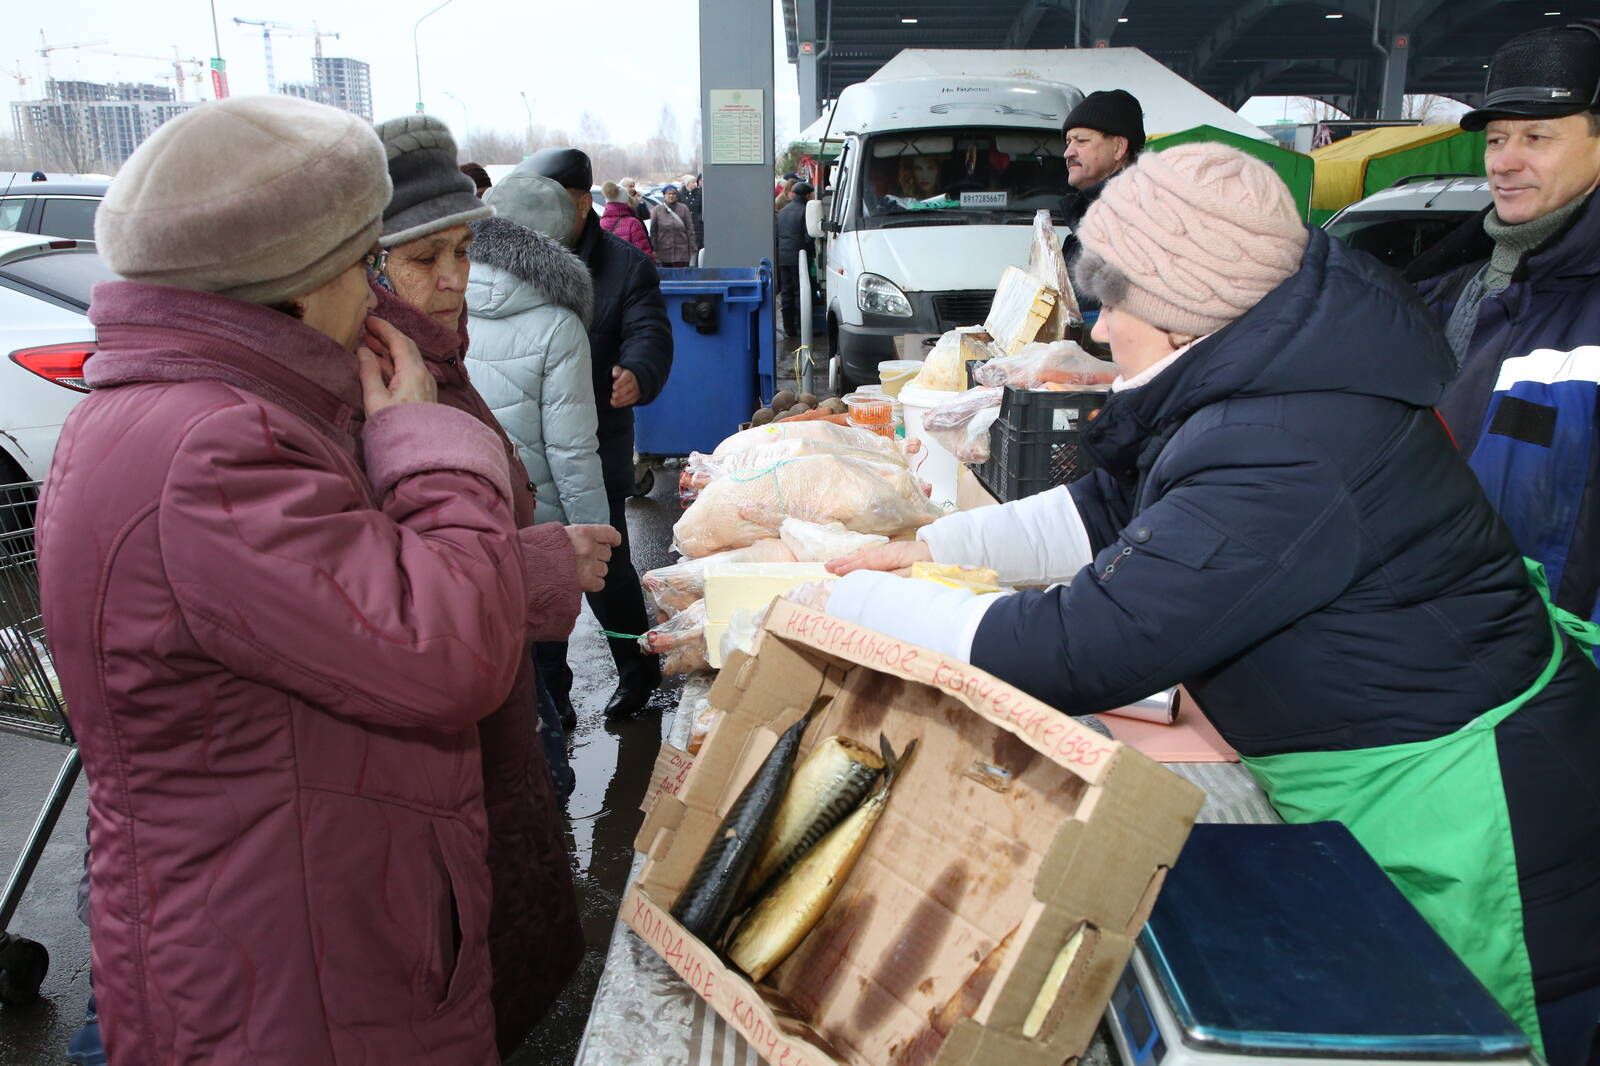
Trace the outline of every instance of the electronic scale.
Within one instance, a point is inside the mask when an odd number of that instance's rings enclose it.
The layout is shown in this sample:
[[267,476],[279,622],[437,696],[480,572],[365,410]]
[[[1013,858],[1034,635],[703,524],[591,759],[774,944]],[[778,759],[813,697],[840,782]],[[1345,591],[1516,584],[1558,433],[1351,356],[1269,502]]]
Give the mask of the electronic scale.
[[1525,1035],[1400,893],[1343,825],[1331,822],[1308,825],[1197,825],[1164,887],[1106,1012],[1124,1066],[1261,1066],[1268,1063],[1319,1064],[1463,1064],[1540,1062]]

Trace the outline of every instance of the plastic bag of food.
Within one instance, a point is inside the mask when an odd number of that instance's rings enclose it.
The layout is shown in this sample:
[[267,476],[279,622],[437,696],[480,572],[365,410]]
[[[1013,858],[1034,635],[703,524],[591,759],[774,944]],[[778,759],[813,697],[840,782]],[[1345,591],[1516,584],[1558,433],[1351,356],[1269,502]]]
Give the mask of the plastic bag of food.
[[803,562],[826,562],[862,551],[888,544],[888,537],[878,534],[867,534],[850,531],[840,522],[821,524],[790,517],[783,520],[780,526],[780,539],[794,554],[796,560]]
[[741,608],[733,611],[726,629],[720,638],[720,650],[721,660],[725,665],[735,651],[753,655],[763,622],[767,612]]
[[1052,220],[1050,211],[1042,209],[1036,212],[1028,269],[1028,273],[1052,289],[1056,295],[1055,306],[1037,334],[1036,340],[1045,341],[1066,339],[1070,329],[1082,324],[1082,315],[1065,261],[1059,237]]
[[903,465],[873,461],[850,455],[812,455],[789,460],[759,472],[741,472],[711,481],[674,526],[674,545],[681,554],[694,558],[741,547],[778,534],[783,518],[792,517],[822,523],[838,521],[852,531],[895,536],[922,527],[943,513],[933,505],[912,473]]
[[639,644],[646,653],[662,656],[661,670],[665,676],[679,676],[710,669],[704,635],[706,612],[704,601],[700,600],[651,629],[640,638]]
[[1004,388],[979,386],[931,410],[924,416],[923,427],[927,435],[963,463],[978,463],[986,461],[990,456],[989,429],[999,417]]
[[1119,374],[1115,365],[1091,356],[1079,345],[1070,341],[1057,342],[1028,344],[1016,354],[988,362],[974,370],[974,380],[981,386],[1010,386],[1021,389],[1041,389],[1051,384],[1087,391],[1106,391]]
[[689,755],[698,755],[710,731],[722,713],[716,709],[711,707],[707,698],[700,698],[696,703],[687,750]]
[[785,440],[806,440],[814,442],[826,442],[841,451],[858,451],[870,453],[884,460],[905,462],[903,449],[896,441],[859,428],[818,421],[790,422],[763,425],[739,432],[723,440],[712,453],[711,458],[724,461],[731,454]]
[[704,598],[706,568],[713,563],[787,563],[797,561],[792,551],[780,539],[764,539],[742,548],[695,559],[688,559],[644,573],[640,582],[659,620],[665,621]]
[[917,388],[939,391],[961,391],[966,387],[965,364],[961,348],[961,335],[956,329],[943,334],[926,356],[922,369],[910,384]]

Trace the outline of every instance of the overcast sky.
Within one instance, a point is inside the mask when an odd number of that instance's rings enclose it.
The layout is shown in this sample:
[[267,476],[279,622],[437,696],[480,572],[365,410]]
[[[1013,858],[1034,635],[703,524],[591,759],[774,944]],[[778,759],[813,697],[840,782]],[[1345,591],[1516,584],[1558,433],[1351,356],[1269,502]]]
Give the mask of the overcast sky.
[[[519,134],[528,122],[518,90],[527,93],[536,123],[575,132],[583,111],[593,112],[616,143],[636,142],[655,134],[663,102],[676,111],[680,140],[687,147],[698,108],[698,0],[659,0],[637,4],[507,3],[503,0],[455,0],[421,24],[422,95],[428,110],[452,126],[485,126]],[[215,53],[208,0],[143,0],[137,3],[48,0],[8,13],[0,57],[7,76],[0,81],[6,100],[43,96],[45,62],[37,53],[41,28],[50,45],[100,41],[90,49],[62,50],[50,56],[50,72],[59,79],[162,81],[172,63],[93,54],[102,50],[170,57],[175,44],[181,56],[207,60]],[[233,24],[234,17],[263,19],[342,35],[323,42],[324,54],[370,62],[376,119],[412,112],[417,94],[412,25],[439,0],[388,0],[383,4],[331,0],[216,0],[217,25],[234,95],[267,91],[261,28]],[[795,68],[785,60],[780,6],[775,0],[776,121],[780,138],[799,129]],[[273,33],[274,68],[278,81],[310,80],[313,38]],[[30,82],[22,92],[15,78],[19,66]],[[200,91],[210,97],[209,74]]]
[[[698,108],[698,0],[656,0],[632,6],[508,2],[504,0],[454,0],[423,23],[420,38],[422,93],[427,109],[457,130],[487,127],[520,134],[528,122],[519,91],[527,94],[536,124],[576,134],[583,112],[592,112],[615,143],[639,142],[656,133],[663,103],[675,112],[679,143],[688,149]],[[99,54],[108,51],[170,57],[175,44],[181,56],[207,60],[215,53],[208,0],[145,0],[132,4],[90,0],[46,0],[10,17],[0,50],[0,90],[8,100],[42,96],[46,65],[38,54],[40,29],[51,46],[84,43],[90,47],[57,51],[49,58],[50,72],[60,79],[141,80],[170,85],[171,62]],[[383,4],[329,0],[216,0],[217,28],[234,95],[267,91],[261,28],[234,24],[233,17],[267,19],[309,31],[314,24],[340,39],[324,38],[324,55],[356,57],[371,64],[375,119],[410,113],[417,95],[412,25],[439,0],[388,0]],[[777,143],[786,145],[800,129],[795,69],[785,58],[780,0],[773,0]],[[279,82],[311,79],[312,37],[273,34],[274,67]],[[1259,97],[1240,112],[1257,124],[1304,118],[1300,105],[1277,97]],[[202,81],[188,85],[188,99],[210,96],[209,75],[201,72]],[[25,88],[15,79],[18,72],[29,79]]]

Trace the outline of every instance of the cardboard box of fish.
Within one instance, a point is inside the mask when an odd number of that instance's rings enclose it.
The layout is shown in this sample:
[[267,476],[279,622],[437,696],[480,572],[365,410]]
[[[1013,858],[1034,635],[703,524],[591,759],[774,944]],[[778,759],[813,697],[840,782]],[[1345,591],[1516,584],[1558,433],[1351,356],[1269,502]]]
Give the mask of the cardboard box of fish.
[[680,788],[653,803],[637,840],[647,859],[622,906],[623,919],[768,1062],[788,1066],[1056,1066],[1083,1053],[1203,799],[1200,791],[1153,762],[975,668],[780,599],[772,606],[753,655],[733,654],[708,695],[710,729]]

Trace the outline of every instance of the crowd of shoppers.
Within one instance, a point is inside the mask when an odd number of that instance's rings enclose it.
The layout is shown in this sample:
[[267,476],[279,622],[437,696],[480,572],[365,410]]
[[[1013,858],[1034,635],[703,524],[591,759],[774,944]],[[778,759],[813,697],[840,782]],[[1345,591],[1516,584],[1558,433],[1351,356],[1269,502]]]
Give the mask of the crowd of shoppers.
[[[276,95],[223,100],[166,122],[124,165],[98,210],[95,241],[120,280],[97,285],[89,313],[99,342],[39,503],[38,540],[45,622],[91,790],[87,906],[103,1037],[112,1062],[495,1062],[519,1044],[575,970],[583,947],[558,798],[572,787],[564,737],[576,722],[566,647],[583,594],[609,634],[648,628],[623,508],[634,483],[632,409],[660,395],[673,361],[658,268],[691,265],[704,242],[699,179],[686,174],[650,207],[631,178],[605,182],[597,215],[589,157],[572,147],[535,152],[494,186],[436,118],[418,114],[373,125],[324,105]],[[1515,38],[1495,54],[1483,105],[1461,123],[1485,131],[1493,205],[1410,269],[1419,288],[1301,222],[1285,185],[1262,163],[1223,145],[1191,144],[1144,157],[1140,104],[1121,90],[1089,94],[1064,125],[1077,281],[1121,377],[1083,439],[1096,473],[1025,501],[945,517],[906,541],[836,562],[826,610],[980,666],[1068,713],[1099,711],[1183,682],[1288,821],[1342,820],[1555,1066],[1582,1066],[1600,1055],[1600,671],[1596,380],[1600,378],[1600,24],[1578,21]],[[809,183],[787,179],[775,202],[784,326],[794,334]],[[993,598],[885,574],[923,560],[985,566],[1032,590]],[[631,639],[610,639],[619,681],[605,714],[638,714],[661,682],[660,665]],[[195,172],[214,175],[210,196],[194,199]]]

